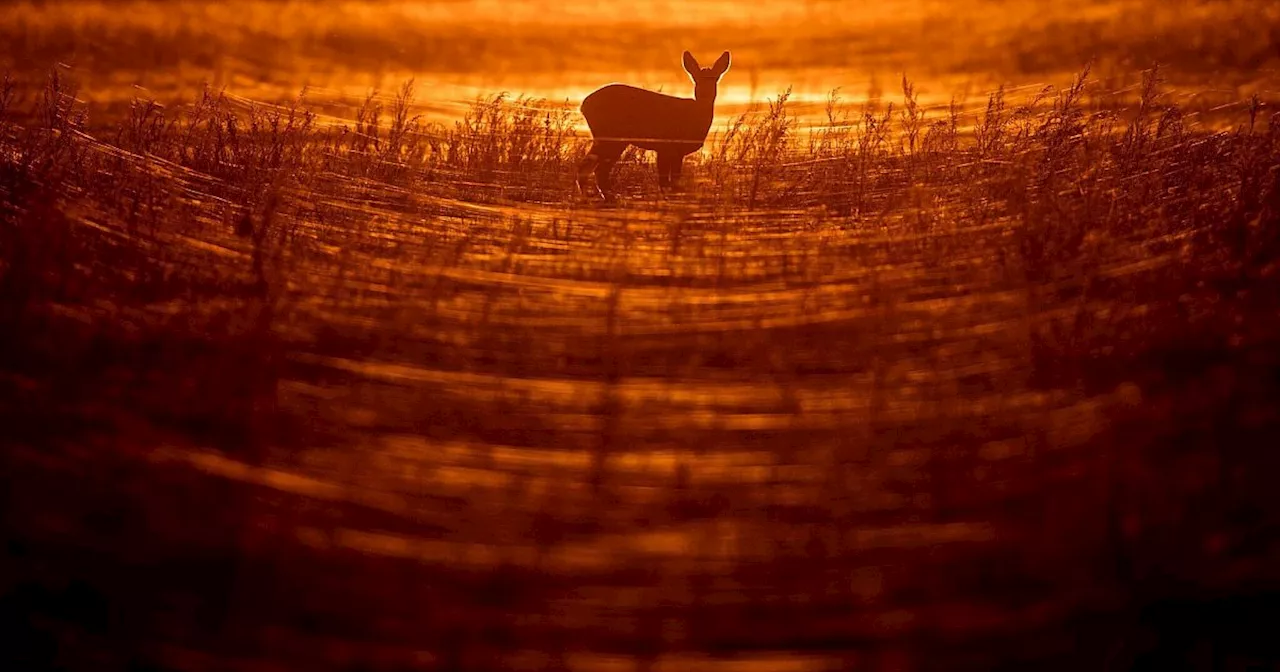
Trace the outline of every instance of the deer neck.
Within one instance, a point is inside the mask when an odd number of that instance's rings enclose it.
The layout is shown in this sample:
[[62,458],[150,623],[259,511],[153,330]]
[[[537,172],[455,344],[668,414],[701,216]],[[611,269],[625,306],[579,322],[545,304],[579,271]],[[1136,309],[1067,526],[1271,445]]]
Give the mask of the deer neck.
[[710,91],[695,89],[694,98],[695,107],[700,117],[704,116],[709,119],[714,116],[714,106],[717,93],[713,87]]

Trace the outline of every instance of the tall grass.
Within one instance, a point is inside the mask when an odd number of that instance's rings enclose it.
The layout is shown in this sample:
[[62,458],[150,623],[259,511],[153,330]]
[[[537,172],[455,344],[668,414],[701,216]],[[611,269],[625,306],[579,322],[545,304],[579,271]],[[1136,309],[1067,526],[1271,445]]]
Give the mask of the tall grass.
[[[904,77],[901,104],[844,105],[833,92],[822,124],[802,130],[789,112],[788,92],[719,128],[701,154],[689,159],[690,202],[747,212],[765,208],[817,211],[830,227],[859,228],[909,218],[922,234],[951,220],[1009,221],[1010,246],[1000,252],[1009,270],[1033,284],[1080,277],[1108,254],[1126,254],[1132,242],[1156,236],[1211,236],[1228,244],[1213,253],[1241,269],[1267,263],[1274,246],[1276,125],[1257,101],[1241,104],[1248,121],[1230,132],[1201,128],[1176,106],[1163,101],[1157,71],[1148,72],[1131,109],[1097,106],[1086,71],[1060,91],[1050,89],[1014,105],[998,90],[975,115],[962,114],[955,103],[944,109],[923,109]],[[192,104],[171,109],[137,99],[112,134],[88,137],[73,86],[56,71],[19,116],[14,106],[21,93],[7,82],[0,94],[7,244],[4,276],[9,308],[36,296],[64,297],[72,276],[67,246],[82,236],[69,230],[49,236],[48,223],[81,217],[120,217],[128,230],[151,237],[223,226],[250,242],[247,282],[261,291],[288,283],[287,249],[322,243],[297,229],[311,219],[331,216],[375,190],[392,190],[410,213],[433,216],[427,197],[493,202],[571,202],[573,168],[586,142],[572,131],[573,112],[566,106],[500,95],[480,100],[451,128],[425,124],[413,112],[413,85],[407,82],[387,103],[371,94],[349,123],[318,123],[302,94],[286,107],[254,104],[207,90]],[[641,209],[658,198],[648,159],[632,153],[619,180]],[[139,267],[129,273],[150,278],[156,270]]]
[[[98,488],[156,513],[137,517],[134,558],[157,526],[201,552],[254,558],[231,574],[262,582],[227,623],[272,618],[431,650],[440,666],[497,668],[558,636],[557,657],[575,644],[657,658],[662,651],[823,650],[883,641],[941,647],[979,631],[1017,638],[1024,618],[1061,619],[1113,596],[1163,595],[1179,586],[1269,576],[1267,536],[1276,513],[1263,478],[1275,455],[1258,449],[1274,433],[1280,268],[1280,120],[1257,99],[1240,102],[1232,128],[1211,128],[1170,102],[1153,70],[1125,105],[1084,74],[1023,100],[998,90],[977,110],[925,107],[906,78],[898,101],[847,105],[833,91],[822,124],[802,128],[786,92],[721,127],[684,171],[693,188],[675,199],[659,194],[649,158],[632,152],[621,165],[622,203],[599,208],[575,199],[572,172],[585,146],[567,106],[501,95],[481,98],[451,127],[421,121],[410,82],[387,98],[374,93],[345,121],[310,113],[305,96],[273,106],[208,89],[187,106],[136,100],[111,131],[89,131],[73,85],[56,71],[39,90],[0,87],[0,403],[0,424],[11,442],[115,465]],[[688,553],[659,562],[613,550],[646,529],[670,532]],[[204,477],[244,478],[243,490],[189,477],[197,493],[244,508],[211,508],[164,465],[187,450]],[[233,530],[215,544],[168,517],[168,497],[190,503],[183,512]],[[64,511],[97,507],[88,499],[53,500],[15,481],[12,497]],[[0,453],[6,473],[39,473],[56,459]],[[634,598],[623,625],[588,589]],[[443,548],[479,563],[382,557]],[[615,563],[586,578],[556,568],[603,558]],[[342,546],[387,531],[414,542]],[[20,520],[32,537],[63,518]]]
[[520,97],[512,100],[504,93],[476,102],[454,128],[443,134],[444,167],[452,171],[452,177],[467,188],[486,184],[500,187],[499,197],[522,200],[560,200],[564,195],[554,193],[564,187],[564,177],[571,159],[581,157],[585,149],[576,146],[572,131],[573,113],[567,106],[549,106],[545,101]]
[[[139,98],[111,134],[89,137],[73,85],[55,71],[41,90],[24,96],[8,80],[0,92],[0,185],[4,198],[3,304],[9,321],[46,302],[91,301],[101,294],[126,307],[141,297],[171,294],[173,278],[187,274],[190,292],[213,286],[278,297],[289,288],[292,257],[318,247],[378,244],[357,208],[371,197],[429,222],[447,206],[431,200],[570,203],[573,173],[586,141],[572,131],[573,112],[566,106],[502,95],[481,99],[451,128],[423,123],[413,111],[412,81],[386,102],[372,94],[347,123],[321,123],[306,108],[305,92],[286,106],[257,105],[207,89],[193,104],[169,108]],[[977,114],[963,114],[955,103],[944,109],[924,109],[904,77],[901,104],[844,105],[833,91],[823,124],[802,130],[789,112],[789,91],[720,127],[685,173],[695,188],[684,198],[694,206],[714,206],[731,218],[763,208],[810,212],[837,231],[895,224],[889,235],[920,235],[920,246],[955,221],[1006,222],[1007,244],[997,249],[1010,284],[1030,288],[1053,282],[1090,280],[1103,266],[1138,252],[1141,241],[1165,237],[1221,241],[1205,263],[1249,275],[1273,262],[1276,242],[1276,169],[1280,129],[1256,101],[1242,105],[1248,121],[1232,132],[1204,130],[1161,96],[1159,74],[1148,72],[1131,109],[1095,106],[1087,69],[1061,91],[1050,88],[1014,105],[998,90]],[[211,226],[244,239],[246,264],[183,271],[165,243],[167,235],[203,235]],[[87,265],[81,255],[106,243],[73,222],[106,218],[148,241],[148,255],[112,243],[121,258]],[[619,180],[640,210],[658,198],[647,159],[631,153]],[[336,240],[316,239],[316,225],[340,223],[323,229]],[[18,114],[14,102],[25,96],[29,106]]]

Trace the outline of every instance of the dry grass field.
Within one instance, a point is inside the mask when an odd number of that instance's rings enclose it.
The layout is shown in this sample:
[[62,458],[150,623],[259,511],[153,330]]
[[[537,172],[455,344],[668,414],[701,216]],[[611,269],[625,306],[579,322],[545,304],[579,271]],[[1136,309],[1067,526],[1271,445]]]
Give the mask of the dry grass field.
[[[1280,219],[1280,7],[1246,1],[887,2],[857,13],[836,2],[635,4],[628,10],[592,3],[27,0],[0,9],[0,344],[0,670],[795,670],[1275,670],[1280,616]],[[651,155],[629,150],[618,167],[619,200],[603,204],[575,194],[574,170],[590,143],[576,104],[593,88],[618,79],[688,96],[678,55],[735,52],[706,147],[686,160],[684,192],[660,194]]]

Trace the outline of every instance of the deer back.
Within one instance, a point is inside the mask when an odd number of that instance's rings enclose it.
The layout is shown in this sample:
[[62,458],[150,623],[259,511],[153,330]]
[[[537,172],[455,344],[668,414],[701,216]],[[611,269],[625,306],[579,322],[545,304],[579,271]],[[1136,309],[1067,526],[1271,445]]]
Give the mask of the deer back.
[[612,140],[623,141],[643,147],[654,144],[675,142],[700,146],[705,140],[711,126],[713,117],[713,105],[692,99],[675,97],[622,84],[613,84],[597,90],[584,99],[581,110],[596,141]]

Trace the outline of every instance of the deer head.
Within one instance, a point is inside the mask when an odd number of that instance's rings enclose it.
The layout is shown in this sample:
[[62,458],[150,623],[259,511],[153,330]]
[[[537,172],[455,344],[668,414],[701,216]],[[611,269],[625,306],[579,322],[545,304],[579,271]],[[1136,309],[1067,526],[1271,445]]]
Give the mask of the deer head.
[[714,102],[717,94],[718,81],[730,67],[730,53],[726,50],[710,68],[702,68],[697,61],[689,51],[684,51],[683,56],[683,62],[684,68],[694,82],[695,88],[694,97],[697,101],[709,104]]

